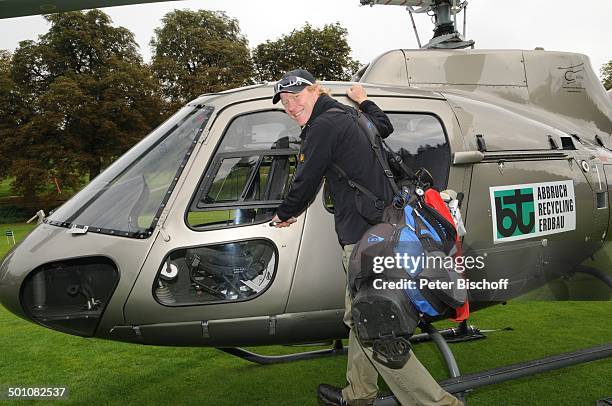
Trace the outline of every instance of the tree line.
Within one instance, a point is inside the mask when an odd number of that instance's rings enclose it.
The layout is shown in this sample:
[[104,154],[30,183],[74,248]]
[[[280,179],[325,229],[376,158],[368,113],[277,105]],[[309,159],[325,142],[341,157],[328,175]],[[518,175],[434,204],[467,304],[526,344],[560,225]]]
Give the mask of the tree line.
[[360,64],[351,58],[347,38],[347,30],[338,23],[325,25],[321,30],[308,24],[275,40],[269,40],[251,49],[236,20],[222,12],[202,10],[196,11],[176,10],[165,15],[150,42],[152,53],[151,63],[144,63],[133,33],[122,27],[114,27],[109,16],[99,10],[48,15],[44,17],[50,24],[49,31],[35,40],[22,41],[14,52],[0,51],[0,179],[11,177],[13,191],[29,199],[45,194],[51,185],[67,189],[77,190],[181,106],[200,95],[261,82],[278,80],[283,72],[298,67],[309,69],[319,80],[348,80]]
[[[0,179],[11,178],[13,191],[31,200],[55,188],[77,190],[181,106],[200,95],[261,82],[278,80],[283,72],[298,67],[307,69],[321,80],[348,80],[360,64],[351,58],[346,29],[338,23],[326,25],[320,30],[308,24],[274,40],[269,40],[250,49],[237,21],[222,12],[176,10],[165,15],[150,42],[152,53],[151,63],[144,63],[132,32],[122,27],[113,27],[110,16],[99,10],[48,15],[44,17],[50,24],[49,31],[35,40],[22,41],[13,53],[0,49]],[[612,60],[601,68],[604,86],[612,89]]]
[[601,67],[600,71],[602,75],[602,82],[604,86],[604,88],[608,91],[612,89],[612,60],[609,61],[609,62],[605,64]]

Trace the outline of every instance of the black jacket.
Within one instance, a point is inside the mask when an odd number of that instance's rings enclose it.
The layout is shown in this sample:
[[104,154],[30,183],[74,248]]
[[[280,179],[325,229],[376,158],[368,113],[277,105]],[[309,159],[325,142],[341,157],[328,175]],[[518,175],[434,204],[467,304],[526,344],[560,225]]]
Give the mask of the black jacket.
[[[346,172],[349,178],[363,186],[388,203],[392,195],[389,184],[366,136],[358,125],[356,120],[347,113],[338,111],[327,111],[332,108],[352,109],[323,94],[317,99],[310,118],[303,128],[300,136],[302,143],[298,166],[293,183],[284,201],[277,209],[277,215],[283,221],[302,213],[315,196],[325,175],[335,208],[335,227],[341,245],[355,244],[371,225],[357,211],[354,190],[349,187],[347,180],[342,178],[329,166],[333,161]],[[374,102],[366,100],[359,107],[376,126],[383,139],[393,132],[393,127],[387,116]]]

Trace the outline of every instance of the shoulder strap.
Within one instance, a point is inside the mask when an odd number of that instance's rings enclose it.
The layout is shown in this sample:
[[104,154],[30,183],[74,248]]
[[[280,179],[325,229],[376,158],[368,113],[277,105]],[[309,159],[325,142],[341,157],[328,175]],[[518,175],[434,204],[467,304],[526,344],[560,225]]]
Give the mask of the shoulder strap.
[[[393,174],[384,156],[381,146],[381,138],[377,128],[362,112],[352,109],[345,110],[338,107],[334,107],[327,110],[329,112],[343,112],[355,118],[357,123],[365,134],[374,152],[377,159],[382,167],[383,171],[393,190],[394,194],[398,193],[400,189],[394,179]],[[339,174],[350,181],[345,172],[336,164],[332,162],[332,169],[334,166],[343,171]],[[373,192],[368,191],[369,195],[373,195]],[[352,112],[356,112],[356,114],[351,114]],[[354,182],[355,185],[358,185]]]
[[331,167],[338,175],[346,180],[348,184],[352,189],[356,189],[367,196],[374,201],[378,201],[381,199],[378,197],[368,189],[362,185],[350,179],[344,170],[336,163],[332,162]]
[[383,169],[385,175],[393,190],[394,194],[398,193],[400,189],[394,179],[393,173],[390,168],[382,150],[382,139],[376,126],[368,119],[366,115],[359,111],[357,111],[357,122],[366,135],[377,158]]
[[391,156],[392,162],[398,165],[406,177],[416,182],[417,177],[414,171],[405,164],[401,155],[390,147],[385,140],[381,138],[381,141],[385,149]]

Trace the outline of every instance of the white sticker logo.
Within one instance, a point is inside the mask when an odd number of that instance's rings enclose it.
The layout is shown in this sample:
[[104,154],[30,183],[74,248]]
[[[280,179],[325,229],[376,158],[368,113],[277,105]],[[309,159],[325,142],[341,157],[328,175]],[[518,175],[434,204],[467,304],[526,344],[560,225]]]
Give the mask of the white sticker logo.
[[568,231],[575,230],[576,226],[576,207],[573,180],[491,187],[490,193],[493,227],[493,237],[494,243],[519,240]]

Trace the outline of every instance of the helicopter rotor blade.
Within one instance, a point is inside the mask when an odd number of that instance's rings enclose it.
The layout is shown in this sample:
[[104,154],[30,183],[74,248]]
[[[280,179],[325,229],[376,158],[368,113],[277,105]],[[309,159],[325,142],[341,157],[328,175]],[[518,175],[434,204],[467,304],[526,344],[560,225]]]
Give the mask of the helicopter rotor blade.
[[0,0],[0,19],[37,15],[48,14],[71,11],[127,5],[168,1],[178,1],[176,0],[80,0],[78,1],[72,0]]

